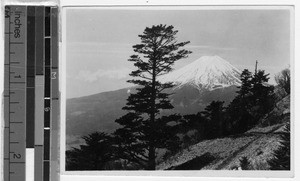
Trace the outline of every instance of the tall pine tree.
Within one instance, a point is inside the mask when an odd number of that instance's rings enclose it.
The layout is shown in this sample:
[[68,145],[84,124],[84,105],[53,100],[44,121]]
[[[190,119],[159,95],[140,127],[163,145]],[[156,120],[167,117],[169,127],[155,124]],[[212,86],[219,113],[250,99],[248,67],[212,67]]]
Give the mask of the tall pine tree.
[[170,95],[163,90],[173,87],[172,83],[162,83],[158,81],[158,77],[171,71],[172,70],[172,66],[176,61],[187,57],[191,52],[181,48],[190,42],[187,41],[178,43],[175,36],[178,31],[173,29],[173,26],[161,25],[156,25],[158,26],[146,27],[142,35],[138,35],[141,39],[141,43],[133,46],[133,50],[137,53],[130,57],[129,61],[134,62],[134,65],[137,69],[131,72],[130,76],[135,77],[135,79],[127,81],[137,85],[137,92],[129,96],[127,103],[123,109],[129,112],[115,121],[123,126],[114,133],[118,144],[120,158],[122,158],[138,164],[144,169],[155,170],[156,162],[156,150],[159,148],[166,148],[172,136],[167,131],[168,126],[167,122],[158,117],[161,110],[166,109],[172,109],[173,107],[168,98]]
[[251,103],[253,108],[252,114],[255,118],[257,120],[272,109],[274,104],[275,97],[274,96],[274,86],[268,84],[269,76],[269,74],[265,74],[264,70],[260,70],[253,76],[252,81],[253,86],[251,90],[252,94],[251,99]]

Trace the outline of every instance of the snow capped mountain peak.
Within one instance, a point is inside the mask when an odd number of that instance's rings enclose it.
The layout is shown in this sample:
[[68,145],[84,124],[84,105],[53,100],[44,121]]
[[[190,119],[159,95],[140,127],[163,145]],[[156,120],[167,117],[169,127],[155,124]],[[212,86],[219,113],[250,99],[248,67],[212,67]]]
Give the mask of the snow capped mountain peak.
[[234,85],[240,85],[240,79],[239,79],[241,72],[227,61],[220,57],[215,55],[216,56],[204,56],[185,66],[177,70],[175,70],[167,74],[160,77],[159,80],[164,83],[167,82],[172,82],[177,86],[174,88],[179,88],[185,85],[191,85],[195,87],[200,90],[204,89],[211,90],[222,88]]

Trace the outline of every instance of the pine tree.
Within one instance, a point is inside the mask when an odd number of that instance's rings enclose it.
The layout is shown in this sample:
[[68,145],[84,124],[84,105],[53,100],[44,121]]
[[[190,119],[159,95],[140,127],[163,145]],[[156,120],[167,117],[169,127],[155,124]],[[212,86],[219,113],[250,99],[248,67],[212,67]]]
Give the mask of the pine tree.
[[240,166],[242,170],[251,170],[251,163],[250,162],[246,156],[244,156],[239,159],[240,163]]
[[265,87],[269,87],[264,84],[267,83],[269,79],[269,74],[265,74],[264,70],[260,70],[255,74],[253,75],[252,82],[253,85],[251,91],[252,91],[254,96],[258,97],[261,95],[259,94],[263,92],[263,90],[261,90]]
[[105,169],[105,164],[112,160],[113,156],[112,149],[112,140],[110,136],[105,133],[101,132],[95,132],[81,138],[84,139],[85,143],[84,145],[80,145],[80,148],[73,148],[73,149],[66,152],[67,162],[66,166],[67,166],[66,170],[101,170]]
[[254,75],[249,70],[245,69],[241,75],[241,86],[237,87],[240,88],[237,92],[238,94],[234,99],[228,106],[226,110],[227,122],[230,122],[231,128],[232,133],[240,133],[246,131],[255,125],[259,119],[260,119],[273,108],[274,104],[274,86],[270,85],[267,83],[269,79],[269,74],[265,74],[264,70],[256,70]]
[[251,91],[252,92],[251,101],[252,107],[256,108],[257,109],[253,109],[252,113],[256,120],[257,120],[272,109],[274,104],[275,97],[274,96],[274,86],[270,85],[267,84],[267,83],[269,79],[269,74],[265,74],[264,70],[260,70],[253,76],[252,80],[252,84],[253,84]]
[[224,108],[223,106],[224,102],[222,101],[212,101],[205,109],[205,110],[203,113],[207,120],[210,127],[210,133],[209,138],[223,136],[224,126],[224,118],[223,120],[224,113]]
[[226,114],[225,112],[227,123],[229,124],[230,128],[229,132],[232,134],[237,134],[242,133],[250,129],[253,125],[254,119],[249,110],[251,107],[252,106],[248,105],[248,98],[241,99],[238,95],[228,106],[226,109]]
[[244,69],[242,73],[241,74],[240,78],[241,82],[241,86],[239,86],[240,90],[236,92],[239,94],[238,95],[242,98],[244,98],[250,94],[251,93],[252,83],[252,74],[248,69]]
[[271,170],[290,170],[290,124],[288,123],[285,127],[283,131],[280,135],[280,145],[278,149],[274,151],[272,159],[268,161]]
[[133,46],[133,49],[137,54],[132,55],[129,60],[130,62],[134,62],[134,66],[138,69],[131,72],[130,76],[137,78],[135,79],[127,81],[138,86],[136,94],[131,94],[127,100],[127,105],[122,109],[129,112],[115,121],[123,126],[115,132],[116,139],[118,143],[120,157],[136,163],[140,164],[143,169],[155,170],[156,162],[156,150],[159,148],[164,148],[168,146],[170,135],[168,132],[168,126],[166,121],[158,117],[161,110],[173,108],[168,98],[170,94],[163,91],[174,86],[172,83],[162,83],[158,81],[158,76],[164,75],[172,70],[172,66],[176,61],[187,57],[191,52],[181,48],[190,42],[187,41],[178,43],[175,36],[178,31],[173,29],[173,26],[161,25],[156,25],[158,26],[146,27],[142,35],[138,35],[141,39],[141,43]]

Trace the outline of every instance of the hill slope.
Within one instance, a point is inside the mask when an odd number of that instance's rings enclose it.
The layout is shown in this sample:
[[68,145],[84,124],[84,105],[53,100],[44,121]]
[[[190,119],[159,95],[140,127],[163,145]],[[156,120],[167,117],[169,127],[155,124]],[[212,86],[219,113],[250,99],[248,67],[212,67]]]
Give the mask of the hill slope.
[[172,156],[168,159],[157,166],[157,169],[164,170],[229,170],[238,168],[239,164],[239,159],[245,155],[250,160],[251,164],[255,170],[264,170],[270,168],[266,161],[272,158],[273,151],[277,149],[279,145],[278,141],[279,137],[279,132],[281,132],[285,124],[290,121],[290,96],[288,95],[276,103],[275,108],[261,120],[260,120],[258,125],[245,133],[226,137],[209,140],[205,140],[189,147]]
[[[278,141],[279,135],[276,133],[282,128],[284,124],[278,124],[253,133],[247,133],[239,135],[228,137],[216,139],[202,141],[197,144],[193,145],[168,159],[168,160],[158,165],[156,169],[165,170],[228,170],[236,168],[239,166],[239,159],[244,156],[248,157],[255,170],[268,169],[267,160],[272,157],[272,153],[279,146]],[[191,165],[192,161],[202,157],[206,158],[202,160],[208,160],[210,161],[202,166],[200,161],[196,164]]]

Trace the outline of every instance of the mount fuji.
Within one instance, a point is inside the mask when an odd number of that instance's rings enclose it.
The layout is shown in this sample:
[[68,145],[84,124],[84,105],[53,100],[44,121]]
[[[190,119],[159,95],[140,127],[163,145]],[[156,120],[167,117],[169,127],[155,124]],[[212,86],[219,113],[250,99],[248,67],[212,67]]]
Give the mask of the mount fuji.
[[[217,56],[204,56],[177,70],[175,70],[158,78],[162,82],[173,82],[175,87],[166,91],[172,94],[169,98],[174,108],[169,110],[165,110],[161,111],[161,115],[179,114],[184,115],[197,113],[204,110],[207,105],[212,101],[224,101],[226,105],[235,97],[238,85],[240,85],[240,71],[234,67],[227,61]],[[81,135],[86,135],[94,131],[112,132],[120,126],[114,121],[127,112],[121,109],[126,105],[126,100],[130,94],[136,92],[136,87],[130,87],[113,91],[103,92],[96,94],[83,97],[68,99],[66,103],[66,124],[67,142],[68,148],[72,146],[78,146]]]
[[163,83],[172,82],[176,85],[175,88],[176,89],[180,88],[186,85],[190,85],[200,90],[214,90],[220,88],[228,87],[233,85],[238,86],[241,84],[240,78],[241,71],[234,67],[229,62],[218,56],[202,56],[202,57],[187,65],[179,69],[162,76],[158,79]]

